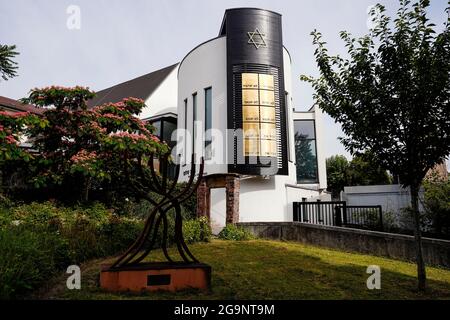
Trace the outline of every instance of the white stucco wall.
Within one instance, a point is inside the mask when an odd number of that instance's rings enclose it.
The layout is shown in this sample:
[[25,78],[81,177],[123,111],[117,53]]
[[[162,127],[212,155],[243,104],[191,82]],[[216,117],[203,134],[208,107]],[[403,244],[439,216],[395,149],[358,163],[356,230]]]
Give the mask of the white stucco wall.
[[[188,103],[188,112],[187,117],[188,131],[192,134],[193,113],[192,110],[192,94],[197,93],[197,137],[195,153],[200,156],[204,156],[204,145],[202,137],[204,133],[205,107],[205,88],[212,87],[212,128],[217,129],[218,132],[226,132],[227,126],[227,94],[226,53],[226,37],[220,37],[205,43],[199,46],[189,53],[181,63],[178,75],[178,128],[184,128],[185,119],[184,108],[184,100],[187,99]],[[213,157],[209,160],[205,160],[205,174],[226,173],[228,169],[226,164],[227,148],[226,140],[216,139],[213,136]],[[182,175],[189,171],[189,166],[185,166],[181,168],[182,174],[181,180],[184,181],[188,174]],[[192,142],[192,138],[188,136],[187,151],[188,154],[192,154],[191,148]],[[179,146],[183,148],[183,142]]]
[[[341,194],[341,200],[347,202],[347,205],[361,206],[370,205],[381,205],[385,222],[395,225],[400,228],[411,229],[413,225],[412,221],[407,213],[402,209],[410,207],[411,196],[409,188],[404,188],[400,185],[373,185],[369,186],[358,186],[344,187],[344,191]],[[419,198],[423,200],[423,188],[419,193]],[[422,201],[419,201],[419,210],[423,210]]]
[[177,76],[178,70],[178,66],[169,73],[169,74],[153,93],[147,98],[145,102],[147,107],[142,110],[140,117],[142,119],[170,112],[175,113],[177,112],[177,105],[178,101],[177,96],[178,81]]

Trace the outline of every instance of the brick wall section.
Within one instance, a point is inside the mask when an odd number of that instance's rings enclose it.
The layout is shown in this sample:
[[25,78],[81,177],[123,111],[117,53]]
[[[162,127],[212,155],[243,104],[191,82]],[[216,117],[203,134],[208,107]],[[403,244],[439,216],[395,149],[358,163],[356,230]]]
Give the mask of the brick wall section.
[[239,198],[240,182],[238,177],[232,176],[227,176],[226,179],[226,223],[230,224],[239,223]]
[[[297,241],[302,243],[315,245],[342,250],[387,257],[406,261],[415,262],[415,244],[413,236],[387,233],[339,227],[325,226],[294,222],[263,222],[261,223],[239,223],[238,225],[243,227],[259,237],[280,240]],[[442,266],[450,269],[450,241],[437,239],[423,238],[423,253],[426,265]]]
[[210,190],[205,179],[202,179],[197,189],[197,217],[201,217],[204,216],[210,219]]
[[226,193],[226,224],[239,222],[239,197],[240,183],[239,176],[234,174],[214,174],[203,178],[198,187],[197,192],[197,216],[200,217],[205,216],[210,220],[210,203],[211,195],[210,188],[225,188],[224,192]]

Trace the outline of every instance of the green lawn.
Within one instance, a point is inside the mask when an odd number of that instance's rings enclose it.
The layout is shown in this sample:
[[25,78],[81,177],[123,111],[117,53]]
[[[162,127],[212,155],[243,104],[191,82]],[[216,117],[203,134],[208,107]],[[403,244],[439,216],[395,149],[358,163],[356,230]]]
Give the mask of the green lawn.
[[[427,268],[429,289],[424,295],[416,292],[415,264],[379,257],[343,252],[290,242],[256,240],[240,242],[213,240],[212,242],[192,245],[191,250],[199,260],[212,265],[212,293],[204,293],[190,290],[176,293],[147,293],[139,295],[131,294],[113,294],[102,291],[98,286],[99,265],[112,262],[113,258],[93,261],[82,265],[82,290],[65,290],[66,273],[54,279],[37,294],[36,298],[77,299],[450,299],[450,270],[435,268]],[[365,272],[368,265],[379,265],[381,269],[381,290],[367,290],[366,280],[369,275]]]

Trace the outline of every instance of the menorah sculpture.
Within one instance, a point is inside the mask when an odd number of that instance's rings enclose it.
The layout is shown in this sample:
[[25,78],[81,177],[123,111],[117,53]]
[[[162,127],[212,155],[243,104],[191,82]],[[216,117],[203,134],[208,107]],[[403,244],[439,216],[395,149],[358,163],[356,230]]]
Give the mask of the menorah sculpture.
[[[202,157],[196,183],[195,181],[196,166],[194,161],[196,155],[192,155],[189,181],[182,189],[176,192],[177,180],[180,170],[180,165],[176,164],[173,180],[168,179],[169,171],[169,154],[160,155],[157,159],[159,163],[159,170],[155,169],[154,162],[155,158],[152,153],[146,160],[146,168],[144,169],[142,158],[137,160],[139,173],[143,179],[139,181],[130,181],[130,186],[134,188],[139,195],[151,203],[153,208],[146,220],[143,231],[135,242],[112,264],[103,266],[100,276],[100,287],[110,291],[146,291],[165,290],[174,291],[187,288],[195,288],[209,290],[210,284],[211,270],[210,266],[199,262],[190,251],[183,237],[181,208],[181,204],[189,198],[196,190],[203,176],[204,162]],[[168,224],[167,215],[172,208],[175,212],[175,218],[174,239],[176,247],[182,261],[175,261],[169,254],[167,245],[168,233]],[[143,262],[154,248],[158,237],[158,233],[162,223],[162,230],[161,249],[167,261],[159,262]],[[162,197],[156,202],[150,194],[156,194]]]

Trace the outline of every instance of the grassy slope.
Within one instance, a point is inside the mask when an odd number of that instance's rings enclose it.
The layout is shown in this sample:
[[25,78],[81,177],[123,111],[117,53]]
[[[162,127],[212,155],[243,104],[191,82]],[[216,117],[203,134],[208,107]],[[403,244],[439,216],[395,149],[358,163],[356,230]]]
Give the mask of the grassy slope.
[[[82,290],[65,290],[66,275],[53,279],[38,297],[43,298],[72,299],[436,299],[441,298],[450,299],[450,270],[434,268],[427,268],[429,282],[429,291],[425,294],[416,293],[415,264],[366,255],[342,252],[289,242],[258,240],[240,242],[215,240],[209,243],[191,245],[191,250],[200,261],[210,264],[213,268],[212,279],[212,293],[199,293],[191,290],[177,293],[145,293],[140,295],[107,293],[98,288],[97,280],[100,264],[111,262],[114,259],[98,260],[92,261],[82,266]],[[379,265],[381,269],[381,290],[368,290],[366,286],[366,269],[368,265]]]

